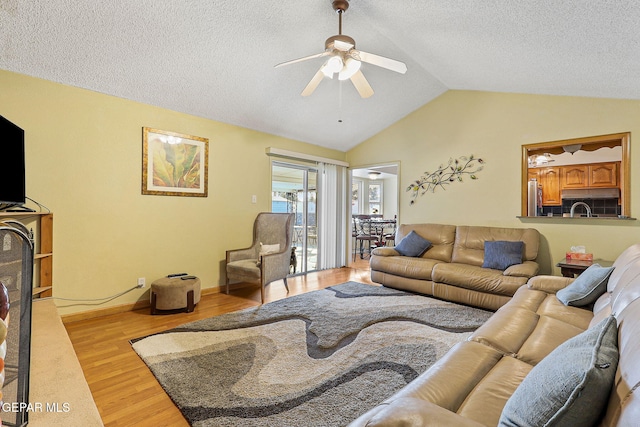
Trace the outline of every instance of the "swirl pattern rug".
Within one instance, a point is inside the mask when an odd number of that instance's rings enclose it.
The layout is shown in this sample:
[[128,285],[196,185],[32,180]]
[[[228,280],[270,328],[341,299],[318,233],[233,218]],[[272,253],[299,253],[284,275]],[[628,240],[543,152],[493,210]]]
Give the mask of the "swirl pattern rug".
[[406,385],[429,367],[455,344],[464,340],[490,317],[491,312],[384,287],[350,282],[196,322],[131,342],[133,347],[192,426],[344,426]]

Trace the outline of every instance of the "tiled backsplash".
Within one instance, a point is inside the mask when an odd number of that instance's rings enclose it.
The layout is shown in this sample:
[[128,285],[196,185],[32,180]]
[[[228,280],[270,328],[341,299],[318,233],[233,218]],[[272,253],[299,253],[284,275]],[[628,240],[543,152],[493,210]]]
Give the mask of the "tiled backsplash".
[[[544,206],[542,210],[542,215],[545,216],[550,213],[554,216],[561,216],[565,213],[570,213],[571,207],[575,202],[583,202],[590,206],[593,215],[602,215],[613,216],[621,214],[621,209],[617,199],[564,199],[562,202],[562,206]],[[574,212],[576,216],[583,214],[586,214],[586,208],[580,205],[575,208]]]

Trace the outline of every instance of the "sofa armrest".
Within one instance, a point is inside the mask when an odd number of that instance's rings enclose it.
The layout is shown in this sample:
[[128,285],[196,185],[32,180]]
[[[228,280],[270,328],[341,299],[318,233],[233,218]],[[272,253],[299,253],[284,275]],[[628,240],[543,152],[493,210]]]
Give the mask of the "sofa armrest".
[[543,291],[551,294],[555,294],[558,291],[564,288],[574,281],[575,279],[571,278],[556,276],[544,275],[536,276],[531,278],[527,283],[528,288],[530,289]]
[[455,426],[458,427],[484,427],[484,425],[441,407],[431,402],[415,398],[400,398],[390,402],[382,404],[361,416],[349,425],[349,427],[396,427],[401,426],[405,427],[420,426],[447,427]]
[[526,261],[522,263],[510,266],[504,271],[503,275],[507,276],[524,277],[530,278],[536,275],[539,269],[538,263],[531,261]]
[[398,256],[401,254],[392,247],[379,247],[374,249],[373,248],[372,255],[383,256]]

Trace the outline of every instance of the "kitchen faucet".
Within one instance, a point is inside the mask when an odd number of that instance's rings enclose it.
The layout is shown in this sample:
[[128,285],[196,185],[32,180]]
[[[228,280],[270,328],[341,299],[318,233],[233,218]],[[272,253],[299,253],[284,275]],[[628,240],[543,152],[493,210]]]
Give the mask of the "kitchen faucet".
[[587,217],[591,217],[592,216],[591,209],[588,204],[587,204],[584,202],[576,202],[571,206],[570,213],[570,217],[574,218],[574,213],[576,206],[581,205],[585,207],[587,212]]

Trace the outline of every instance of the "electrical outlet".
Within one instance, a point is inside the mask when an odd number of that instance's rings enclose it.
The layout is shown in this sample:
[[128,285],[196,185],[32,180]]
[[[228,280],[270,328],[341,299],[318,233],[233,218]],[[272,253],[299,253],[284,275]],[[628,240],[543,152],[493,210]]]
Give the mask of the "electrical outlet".
[[137,287],[140,288],[144,288],[146,284],[146,279],[143,277],[137,279]]

